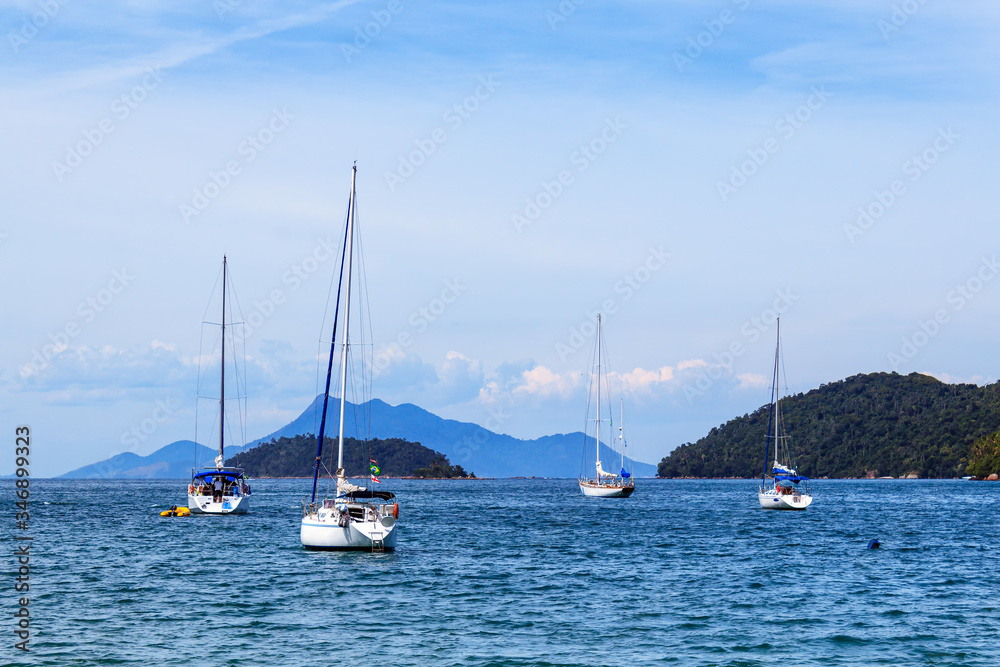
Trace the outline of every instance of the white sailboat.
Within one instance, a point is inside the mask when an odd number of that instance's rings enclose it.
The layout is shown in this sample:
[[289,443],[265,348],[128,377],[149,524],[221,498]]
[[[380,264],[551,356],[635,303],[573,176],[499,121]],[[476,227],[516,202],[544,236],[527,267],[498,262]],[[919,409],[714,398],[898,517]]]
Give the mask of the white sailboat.
[[[229,289],[226,257],[224,256],[222,274],[221,363],[219,409],[219,452],[212,467],[194,467],[188,489],[188,507],[192,514],[213,514],[217,515],[238,514],[246,514],[249,510],[249,501],[250,489],[243,469],[238,467],[228,467],[224,465],[225,430],[226,424],[226,355],[227,337],[226,314],[227,293]],[[239,395],[238,399],[245,400],[245,395]]]
[[[596,362],[589,387],[596,404],[595,418],[591,420],[588,414],[584,443],[584,470],[577,482],[583,494],[590,497],[628,497],[635,491],[632,473],[626,469],[626,459],[624,455],[624,430],[620,428],[621,471],[617,473],[607,471],[602,467],[601,452],[602,423],[608,422],[610,435],[611,418],[603,419],[601,413],[602,375],[606,373],[602,365],[604,354],[604,347],[601,329],[602,319],[598,314],[595,353]],[[589,459],[590,441],[590,421],[594,422],[594,441],[593,448],[595,459]],[[595,475],[591,478],[586,471],[593,461]]]
[[[356,237],[360,238],[356,223],[356,164],[353,169],[333,327],[333,335],[328,362],[323,404],[317,443],[312,494],[309,503],[304,503],[300,534],[301,544],[308,549],[337,550],[392,550],[396,547],[399,509],[393,494],[352,483],[347,477],[343,462],[344,446],[345,409],[348,372],[353,344],[350,337],[352,275],[355,269],[353,258]],[[335,483],[335,493],[317,502],[317,485],[322,452],[331,379],[338,334],[340,338],[340,377],[338,451],[336,469],[331,471],[331,481]],[[362,362],[359,366],[362,373],[370,371],[371,365]],[[376,481],[377,468],[373,463],[371,480]],[[343,305],[342,321],[337,322]]]
[[765,438],[765,462],[758,494],[759,505],[764,509],[789,510],[804,510],[810,505],[813,499],[808,482],[808,478],[797,474],[795,468],[790,436],[785,432],[781,407],[779,378],[780,362],[780,317],[777,321],[778,331],[773,376],[771,403],[768,428]]

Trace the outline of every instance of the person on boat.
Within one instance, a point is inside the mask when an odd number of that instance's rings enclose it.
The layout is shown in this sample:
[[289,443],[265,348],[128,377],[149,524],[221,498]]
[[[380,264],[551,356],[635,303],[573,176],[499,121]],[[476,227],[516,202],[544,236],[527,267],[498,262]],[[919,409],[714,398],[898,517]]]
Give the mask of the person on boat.
[[223,479],[221,475],[217,475],[214,479],[214,485],[213,502],[222,502],[223,494]]

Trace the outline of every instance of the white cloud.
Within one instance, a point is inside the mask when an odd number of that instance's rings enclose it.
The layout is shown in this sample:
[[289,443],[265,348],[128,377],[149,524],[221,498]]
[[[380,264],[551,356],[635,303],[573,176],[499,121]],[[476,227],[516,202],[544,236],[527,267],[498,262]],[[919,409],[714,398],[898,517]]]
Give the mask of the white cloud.
[[648,370],[637,368],[625,374],[612,374],[612,377],[618,380],[627,392],[634,393],[653,393],[674,379],[674,369],[669,366],[664,366],[657,370]]
[[738,382],[737,389],[755,389],[767,388],[769,385],[769,379],[763,375],[751,373],[743,373],[735,375]]

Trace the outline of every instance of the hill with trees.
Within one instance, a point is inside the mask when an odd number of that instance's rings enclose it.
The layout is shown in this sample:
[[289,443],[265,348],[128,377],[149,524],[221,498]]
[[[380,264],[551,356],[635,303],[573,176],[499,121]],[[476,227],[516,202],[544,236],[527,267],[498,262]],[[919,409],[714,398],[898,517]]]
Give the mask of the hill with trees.
[[[373,439],[365,443],[354,438],[345,438],[343,463],[348,477],[365,477],[369,475],[369,459],[377,460],[381,475],[391,477],[468,477],[461,466],[452,466],[443,454],[420,444],[399,438]],[[315,435],[305,434],[278,438],[226,460],[226,465],[242,466],[250,477],[313,477],[317,440]],[[331,438],[325,438],[320,473],[325,475],[336,467],[336,442]]]
[[[1000,382],[983,387],[971,384],[947,384],[923,374],[872,373],[858,375],[783,399],[782,410],[800,474],[812,477],[868,477],[916,475],[922,478],[955,478],[1000,463]],[[765,464],[764,445],[770,407],[766,405],[751,413],[727,422],[694,443],[681,445],[659,463],[657,471],[659,477],[759,477]]]
[[984,479],[994,473],[1000,475],[1000,430],[979,439],[972,445],[969,456],[965,474]]

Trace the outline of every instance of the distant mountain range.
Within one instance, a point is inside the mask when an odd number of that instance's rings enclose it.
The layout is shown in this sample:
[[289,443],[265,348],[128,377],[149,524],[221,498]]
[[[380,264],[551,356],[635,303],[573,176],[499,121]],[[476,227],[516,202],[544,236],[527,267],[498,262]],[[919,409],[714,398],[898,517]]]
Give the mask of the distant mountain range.
[[[580,432],[547,436],[532,440],[523,440],[490,431],[478,425],[441,418],[412,404],[391,405],[377,399],[358,405],[347,402],[345,433],[354,433],[358,415],[368,410],[372,427],[371,438],[400,438],[419,443],[446,455],[450,461],[481,477],[575,477],[579,476],[585,436]],[[177,441],[147,456],[126,453],[65,473],[62,478],[185,478],[189,476],[197,453],[198,460],[204,462],[214,459],[215,451],[191,441]],[[317,432],[322,400],[321,394],[299,417],[280,429],[248,444],[247,448],[282,437],[290,437]],[[636,477],[653,477],[656,471],[655,465],[632,461],[633,471]],[[337,424],[339,417],[339,401],[329,401],[326,424]],[[602,444],[602,461],[615,460],[611,450]],[[240,452],[240,448],[226,448],[226,458]]]
[[[62,478],[188,478],[196,460],[204,462],[213,460],[218,450],[209,448],[189,440],[182,440],[169,444],[146,456],[142,456],[129,452],[123,453],[102,461],[82,467],[60,476]],[[241,450],[240,448],[226,448],[227,457]]]

